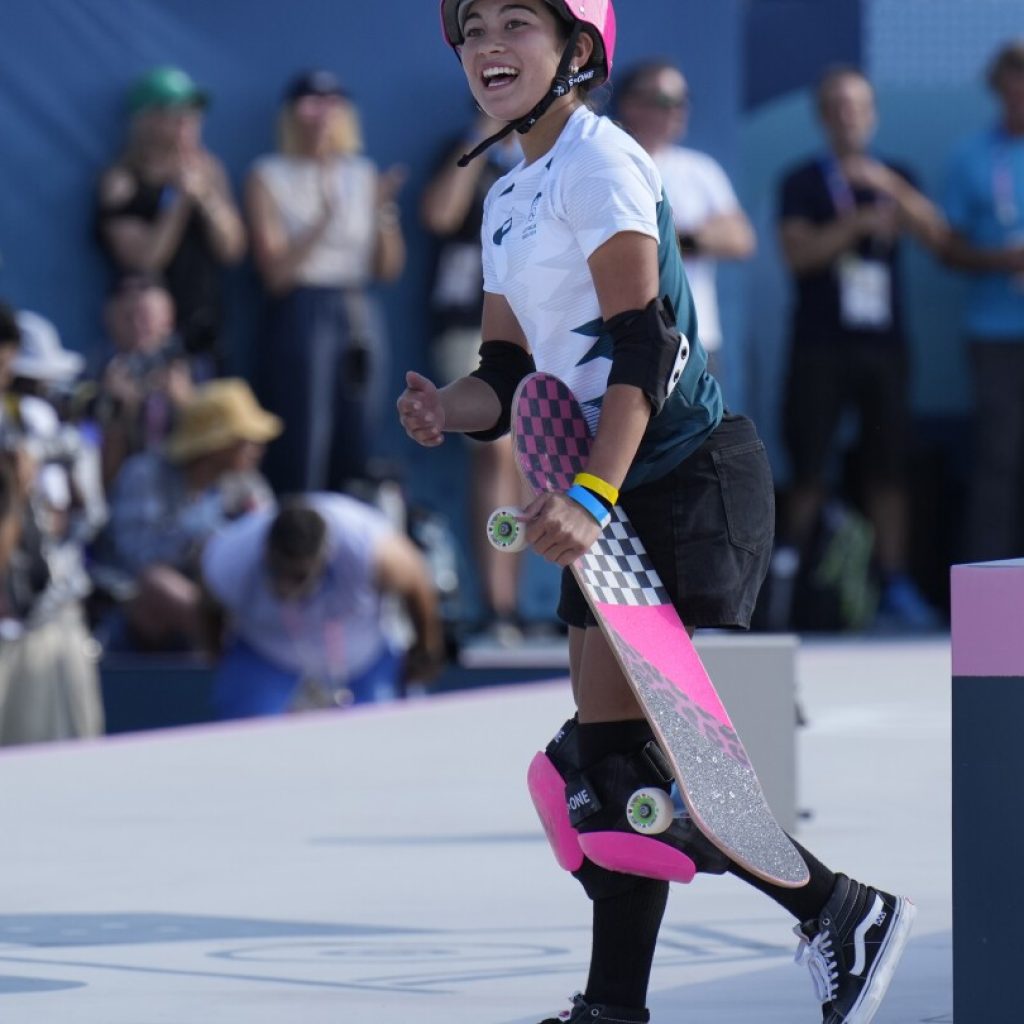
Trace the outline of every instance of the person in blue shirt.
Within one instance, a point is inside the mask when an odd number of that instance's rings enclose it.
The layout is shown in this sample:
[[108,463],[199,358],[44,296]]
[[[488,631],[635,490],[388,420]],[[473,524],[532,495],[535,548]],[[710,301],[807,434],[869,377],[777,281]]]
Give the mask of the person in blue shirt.
[[1024,37],[1005,44],[994,57],[988,69],[988,83],[1001,105],[998,122],[962,141],[951,158],[946,184],[945,209],[952,231],[944,262],[969,276],[963,322],[973,373],[976,416],[972,483],[967,515],[966,556],[974,561],[1020,556],[1024,551],[1024,490],[1021,473],[1024,462],[1024,41]]

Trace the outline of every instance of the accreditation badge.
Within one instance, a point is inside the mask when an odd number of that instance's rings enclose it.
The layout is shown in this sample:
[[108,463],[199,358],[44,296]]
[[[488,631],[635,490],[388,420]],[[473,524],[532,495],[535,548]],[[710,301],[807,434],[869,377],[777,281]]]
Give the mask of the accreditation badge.
[[840,319],[843,326],[855,329],[884,330],[892,327],[892,274],[888,265],[880,261],[848,256],[839,262]]

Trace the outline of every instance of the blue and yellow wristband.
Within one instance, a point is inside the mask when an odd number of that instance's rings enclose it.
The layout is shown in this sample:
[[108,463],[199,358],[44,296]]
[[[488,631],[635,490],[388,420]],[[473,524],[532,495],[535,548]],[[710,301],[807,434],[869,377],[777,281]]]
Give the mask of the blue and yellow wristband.
[[596,495],[610,511],[619,501],[619,490],[605,480],[589,472],[578,472],[572,482],[582,486],[592,493]]
[[565,493],[567,497],[582,507],[592,516],[603,530],[611,522],[611,513],[597,496],[580,484],[574,483]]

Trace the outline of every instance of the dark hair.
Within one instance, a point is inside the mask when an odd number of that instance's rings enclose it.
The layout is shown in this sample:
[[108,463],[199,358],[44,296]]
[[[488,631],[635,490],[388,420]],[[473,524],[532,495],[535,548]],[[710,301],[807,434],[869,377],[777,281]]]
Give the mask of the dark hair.
[[815,94],[819,108],[823,102],[824,96],[827,89],[840,79],[847,77],[857,78],[871,86],[870,80],[863,70],[852,64],[833,64],[826,68],[819,78],[816,87]]
[[667,59],[650,59],[631,66],[622,75],[617,77],[614,91],[617,99],[627,98],[636,92],[641,82],[666,70],[679,71],[678,65]]
[[987,81],[990,88],[996,92],[1001,88],[1001,81],[1006,73],[1024,73],[1024,38],[1019,38],[1011,41],[1002,46],[992,59],[987,70]]
[[314,559],[323,549],[327,533],[327,525],[321,514],[299,499],[286,502],[277,514],[270,528],[267,539],[267,550],[270,555],[284,561],[304,561]]
[[21,340],[21,333],[14,310],[4,302],[0,301],[0,346],[6,346],[19,345]]

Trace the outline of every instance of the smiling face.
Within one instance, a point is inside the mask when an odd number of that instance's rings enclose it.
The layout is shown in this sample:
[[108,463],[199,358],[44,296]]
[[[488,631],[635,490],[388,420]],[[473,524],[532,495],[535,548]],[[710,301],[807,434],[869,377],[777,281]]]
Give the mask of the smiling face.
[[528,113],[547,94],[559,66],[567,37],[564,24],[543,0],[469,0],[459,7],[460,26],[464,39],[460,52],[462,63],[474,99],[490,117],[503,122],[514,121]]

